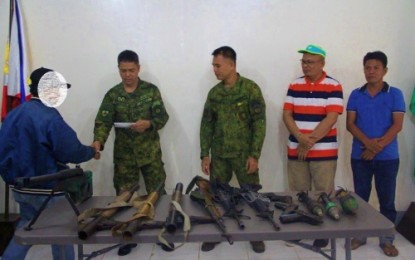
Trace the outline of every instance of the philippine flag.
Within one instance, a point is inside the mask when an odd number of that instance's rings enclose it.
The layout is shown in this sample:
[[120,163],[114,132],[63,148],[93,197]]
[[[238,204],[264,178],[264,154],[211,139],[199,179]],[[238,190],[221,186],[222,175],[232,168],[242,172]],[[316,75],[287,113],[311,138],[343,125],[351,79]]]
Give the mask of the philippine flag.
[[1,120],[3,121],[9,111],[20,104],[30,99],[30,95],[28,83],[29,76],[28,59],[26,49],[23,22],[20,6],[18,0],[13,0],[14,3],[10,28],[10,36],[6,46],[4,73],[4,79],[1,114]]

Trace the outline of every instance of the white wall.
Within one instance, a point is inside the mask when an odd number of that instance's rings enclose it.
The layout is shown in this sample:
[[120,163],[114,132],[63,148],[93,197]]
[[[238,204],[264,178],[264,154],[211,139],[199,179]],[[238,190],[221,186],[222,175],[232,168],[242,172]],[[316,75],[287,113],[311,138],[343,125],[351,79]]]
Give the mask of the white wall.
[[[266,191],[282,191],[287,189],[285,147],[288,133],[282,122],[282,107],[288,84],[297,76],[301,76],[300,55],[296,51],[310,43],[321,45],[327,50],[326,72],[343,83],[345,106],[351,90],[363,84],[362,58],[368,51],[381,50],[388,55],[390,63],[386,81],[401,88],[408,104],[415,82],[415,37],[413,30],[415,23],[415,1],[411,0],[349,0],[345,1],[313,0],[288,0],[284,1],[238,0],[229,1],[219,0],[202,1],[198,0],[106,0],[75,1],[71,0],[20,0],[26,28],[31,60],[31,70],[41,66],[52,68],[62,73],[72,85],[65,103],[59,109],[63,116],[78,134],[80,139],[88,145],[92,142],[93,122],[100,103],[106,91],[120,81],[117,69],[116,58],[119,52],[125,49],[132,49],[138,52],[142,66],[140,77],[158,85],[171,118],[161,133],[163,156],[168,176],[166,186],[171,190],[179,180],[186,185],[194,175],[201,174],[199,155],[199,128],[203,106],[208,90],[217,82],[211,68],[211,51],[222,45],[232,46],[238,54],[238,71],[243,75],[254,80],[261,86],[267,105],[267,134],[260,162],[261,183]],[[397,201],[397,210],[405,210],[415,196],[415,186],[413,178],[414,160],[414,117],[408,112],[405,117],[404,128],[399,137],[401,157],[401,165],[398,178]],[[94,195],[113,195],[112,178],[112,160],[113,136],[111,136],[102,155],[101,160],[84,163],[82,167],[94,171]],[[351,135],[345,130],[345,114],[338,121],[340,150],[336,184],[353,190],[350,163]],[[0,50],[4,49],[7,32],[9,1],[3,0],[0,4]],[[0,194],[4,193],[4,186],[0,187]],[[0,52],[0,60],[3,61],[3,51]]]

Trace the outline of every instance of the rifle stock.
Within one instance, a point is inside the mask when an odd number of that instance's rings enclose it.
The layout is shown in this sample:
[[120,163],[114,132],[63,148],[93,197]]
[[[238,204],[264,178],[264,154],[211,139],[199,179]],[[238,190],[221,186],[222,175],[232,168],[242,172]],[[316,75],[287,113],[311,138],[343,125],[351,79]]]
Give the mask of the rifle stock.
[[[231,235],[227,233],[226,228],[223,222],[224,222],[222,215],[218,209],[215,205],[213,201],[213,197],[210,182],[207,180],[199,176],[195,176],[192,180],[188,186],[186,190],[186,194],[190,193],[190,198],[205,208],[208,213],[222,233],[222,236],[225,237],[230,244],[233,244],[233,239]],[[191,191],[191,190],[196,183],[198,189]]]
[[[105,220],[110,218],[117,213],[120,209],[118,208],[113,208],[109,209],[103,209],[98,216],[93,219],[93,220],[86,224],[81,227],[78,232],[78,236],[81,240],[85,240],[96,231],[99,224]],[[130,190],[124,192],[115,198],[114,202],[121,202],[119,201],[127,202],[132,196],[135,191],[139,188],[139,184],[135,184]]]

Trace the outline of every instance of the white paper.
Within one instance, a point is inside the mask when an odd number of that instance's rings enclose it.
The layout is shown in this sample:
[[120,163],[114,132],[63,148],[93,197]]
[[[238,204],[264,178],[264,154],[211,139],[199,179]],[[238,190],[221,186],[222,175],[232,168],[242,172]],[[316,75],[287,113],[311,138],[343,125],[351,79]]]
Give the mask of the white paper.
[[129,122],[114,122],[114,126],[117,128],[129,128],[135,123]]

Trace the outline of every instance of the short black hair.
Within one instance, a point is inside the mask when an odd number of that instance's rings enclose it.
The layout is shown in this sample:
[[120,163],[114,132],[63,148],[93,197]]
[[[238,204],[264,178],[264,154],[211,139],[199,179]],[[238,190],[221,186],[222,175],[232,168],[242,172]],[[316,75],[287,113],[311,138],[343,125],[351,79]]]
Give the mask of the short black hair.
[[364,56],[363,61],[363,66],[369,60],[376,60],[381,61],[385,69],[387,66],[387,57],[383,52],[379,51],[375,51],[373,52],[369,52]]
[[139,58],[137,53],[131,50],[123,50],[118,56],[118,65],[122,62],[133,62],[137,64],[139,64]]
[[213,51],[212,55],[216,57],[217,55],[221,55],[226,58],[228,58],[235,62],[236,64],[236,55],[237,57],[235,50],[228,46],[222,46]]

